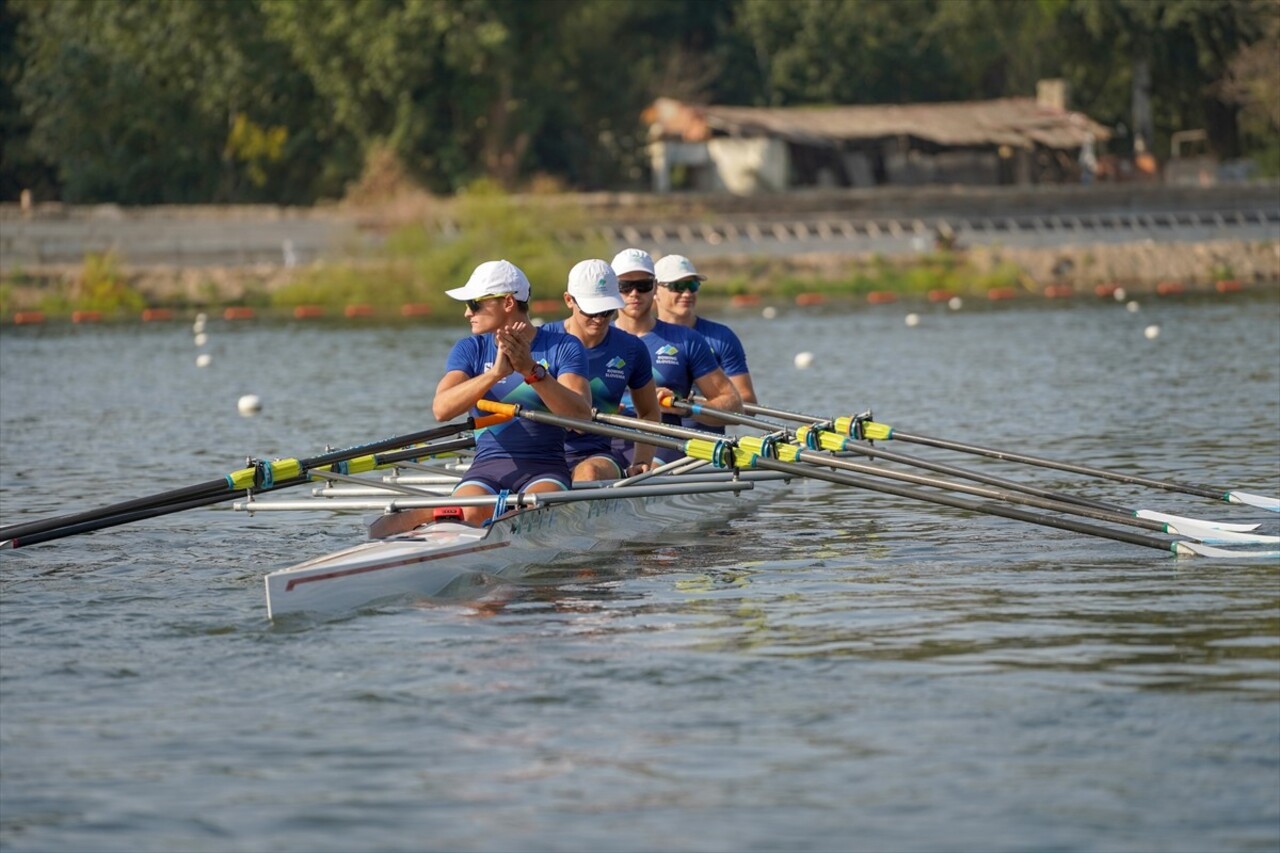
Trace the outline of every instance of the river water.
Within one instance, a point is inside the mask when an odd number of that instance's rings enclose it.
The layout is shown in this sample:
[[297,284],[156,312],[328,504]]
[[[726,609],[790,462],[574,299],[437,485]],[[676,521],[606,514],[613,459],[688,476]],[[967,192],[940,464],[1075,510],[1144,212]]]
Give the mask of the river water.
[[[416,601],[332,621],[267,622],[260,578],[268,570],[360,540],[358,517],[257,515],[205,509],[0,554],[0,849],[43,851],[617,850],[1246,851],[1280,850],[1280,564],[1172,558],[1155,550],[816,483],[718,526],[625,545],[580,578],[511,591],[486,605]],[[826,415],[867,410],[898,428],[1164,478],[1280,493],[1280,298],[1274,290],[1244,298],[1144,303],[1136,314],[1110,302],[921,310],[918,326],[904,324],[905,308],[723,314],[744,337],[763,403]],[[445,353],[464,327],[210,324],[208,345],[195,349],[189,323],[0,331],[0,514],[5,524],[206,481],[242,465],[245,456],[304,455],[422,428]],[[888,446],[1126,505],[1280,527],[1270,512],[893,444]],[[250,392],[263,398],[261,415],[241,418],[235,401]],[[792,364],[800,350],[815,355],[808,370]]]

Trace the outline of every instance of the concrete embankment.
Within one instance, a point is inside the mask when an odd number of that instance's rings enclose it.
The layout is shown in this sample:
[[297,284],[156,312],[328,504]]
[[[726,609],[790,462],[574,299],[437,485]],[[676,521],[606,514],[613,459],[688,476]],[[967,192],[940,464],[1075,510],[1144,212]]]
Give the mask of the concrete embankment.
[[[687,253],[715,280],[765,294],[776,280],[804,280],[832,284],[895,270],[899,273],[937,263],[943,255],[969,278],[953,289],[981,290],[984,282],[1002,278],[1024,294],[1067,288],[1083,293],[1114,284],[1136,292],[1166,287],[1212,290],[1225,280],[1245,289],[1280,282],[1280,188],[1274,185],[1202,188],[1117,185],[1096,187],[944,188],[812,192],[753,198],[603,194],[528,198],[528,205],[575,205],[587,212],[593,238],[615,249],[636,243],[656,253]],[[308,209],[261,207],[151,208],[37,206],[33,211],[0,205],[0,272],[5,315],[34,308],[55,288],[73,294],[83,278],[86,256],[112,252],[120,276],[151,305],[206,306],[265,300],[315,263],[359,265],[376,256],[380,241],[398,226],[428,222],[445,233],[452,227],[449,201],[422,197],[377,207],[338,206]],[[957,238],[941,253],[948,234]]]

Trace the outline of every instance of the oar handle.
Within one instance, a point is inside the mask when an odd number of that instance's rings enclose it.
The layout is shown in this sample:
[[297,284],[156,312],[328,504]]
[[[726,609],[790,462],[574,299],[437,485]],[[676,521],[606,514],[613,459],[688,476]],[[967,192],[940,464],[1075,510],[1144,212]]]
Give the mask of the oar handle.
[[[519,405],[503,403],[483,398],[480,398],[475,405],[479,410],[490,413],[494,416],[501,416],[500,420],[507,420],[518,415],[520,411]],[[476,420],[478,426],[481,420],[487,420],[482,418]]]

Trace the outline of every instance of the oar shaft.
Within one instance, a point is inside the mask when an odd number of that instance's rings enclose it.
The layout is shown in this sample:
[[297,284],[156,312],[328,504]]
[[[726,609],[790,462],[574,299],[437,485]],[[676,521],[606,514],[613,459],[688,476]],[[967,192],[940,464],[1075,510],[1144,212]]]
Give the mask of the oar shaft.
[[[1175,543],[1156,537],[1033,513],[1001,505],[977,502],[942,494],[936,494],[828,469],[816,465],[791,463],[756,455],[751,464],[756,468],[836,483],[931,503],[1018,520],[1039,525],[1081,533],[1156,549],[1168,553],[1174,551]],[[620,432],[635,434],[635,430],[621,430],[592,421],[585,421],[533,410],[517,410],[518,416],[538,422],[584,431],[610,435]],[[612,422],[628,421],[638,430],[658,432],[652,422],[596,414],[595,418],[608,417]],[[643,441],[667,447],[669,442],[679,445],[678,441],[656,434]],[[798,457],[812,463],[807,457],[817,457],[820,465],[826,465],[831,458],[803,450]],[[683,444],[685,452],[695,455],[693,445],[698,442],[691,440]],[[706,444],[719,438],[713,434]]]
[[[20,548],[83,533],[104,529],[142,520],[224,502],[236,498],[241,492],[224,490],[156,506],[141,506],[94,518],[84,518],[20,535],[0,537],[0,547]],[[398,462],[417,459],[427,456],[466,448],[474,445],[474,438],[469,437],[446,442],[419,446],[391,452],[372,454],[372,468],[388,467]],[[312,477],[304,475],[276,482],[270,488],[258,489],[259,493],[274,491],[310,482]],[[328,466],[312,465],[308,470],[319,470]],[[326,464],[331,466],[342,460],[335,460]]]
[[1180,492],[1218,500],[1226,500],[1230,489],[1223,487],[1200,486],[1159,480],[1086,466],[944,439],[907,433],[894,429],[891,435],[892,439],[987,457],[1037,466],[1174,492]]
[[1036,514],[1010,507],[972,501],[947,495],[924,492],[917,489],[871,480],[840,472],[802,466],[760,457],[754,463],[760,468],[795,474],[921,501],[967,510],[973,512],[999,516],[1039,525],[1081,533],[1156,549],[1167,553],[1172,551],[1173,545],[1170,541],[1151,536],[1106,528],[1081,522]]
[[[1110,513],[1129,515],[1134,513],[1121,506],[1055,492],[1026,484],[954,466],[881,449],[850,440],[843,442],[842,450],[873,458],[879,458],[995,486],[1008,491],[1018,492],[1050,500],[1069,503]],[[753,428],[775,430],[781,428],[770,422],[718,409],[701,404],[673,400],[666,402],[668,406],[694,411],[731,423],[749,426]],[[803,419],[811,424],[822,420],[810,416]],[[781,413],[788,416],[781,419],[795,419],[794,413]],[[792,429],[789,434],[796,435]]]
[[[216,480],[117,503],[91,510],[0,527],[0,541],[20,539],[29,544],[31,536],[37,533],[68,528],[98,519],[113,518],[141,510],[199,500],[207,497],[238,493],[240,489],[231,485],[229,475]],[[348,460],[360,456],[440,438],[473,428],[474,421],[470,419],[409,434],[328,452],[299,462],[302,471]]]
[[[1001,450],[942,438],[907,433],[879,425],[889,432],[888,438],[913,443],[1073,473],[1168,491],[1195,495],[1216,500],[1231,500],[1232,489],[1220,486],[1190,484],[1160,480],[1014,452]],[[812,416],[744,403],[744,411],[792,421],[811,422]]]

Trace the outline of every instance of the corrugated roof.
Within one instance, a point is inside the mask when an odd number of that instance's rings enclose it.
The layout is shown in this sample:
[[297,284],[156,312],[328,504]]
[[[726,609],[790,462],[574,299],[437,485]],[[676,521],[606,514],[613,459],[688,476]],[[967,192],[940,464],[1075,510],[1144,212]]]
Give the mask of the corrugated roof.
[[1097,142],[1111,138],[1110,130],[1082,113],[1055,109],[1041,104],[1034,98],[1010,98],[982,101],[895,105],[815,106],[776,108],[725,106],[694,106],[661,97],[641,116],[650,126],[650,138],[697,142],[704,141],[716,132],[732,136],[768,136],[804,144],[829,145],[841,142],[909,136],[951,147],[1002,145],[1024,148],[1040,146],[1056,149],[1079,148],[1091,133]]

